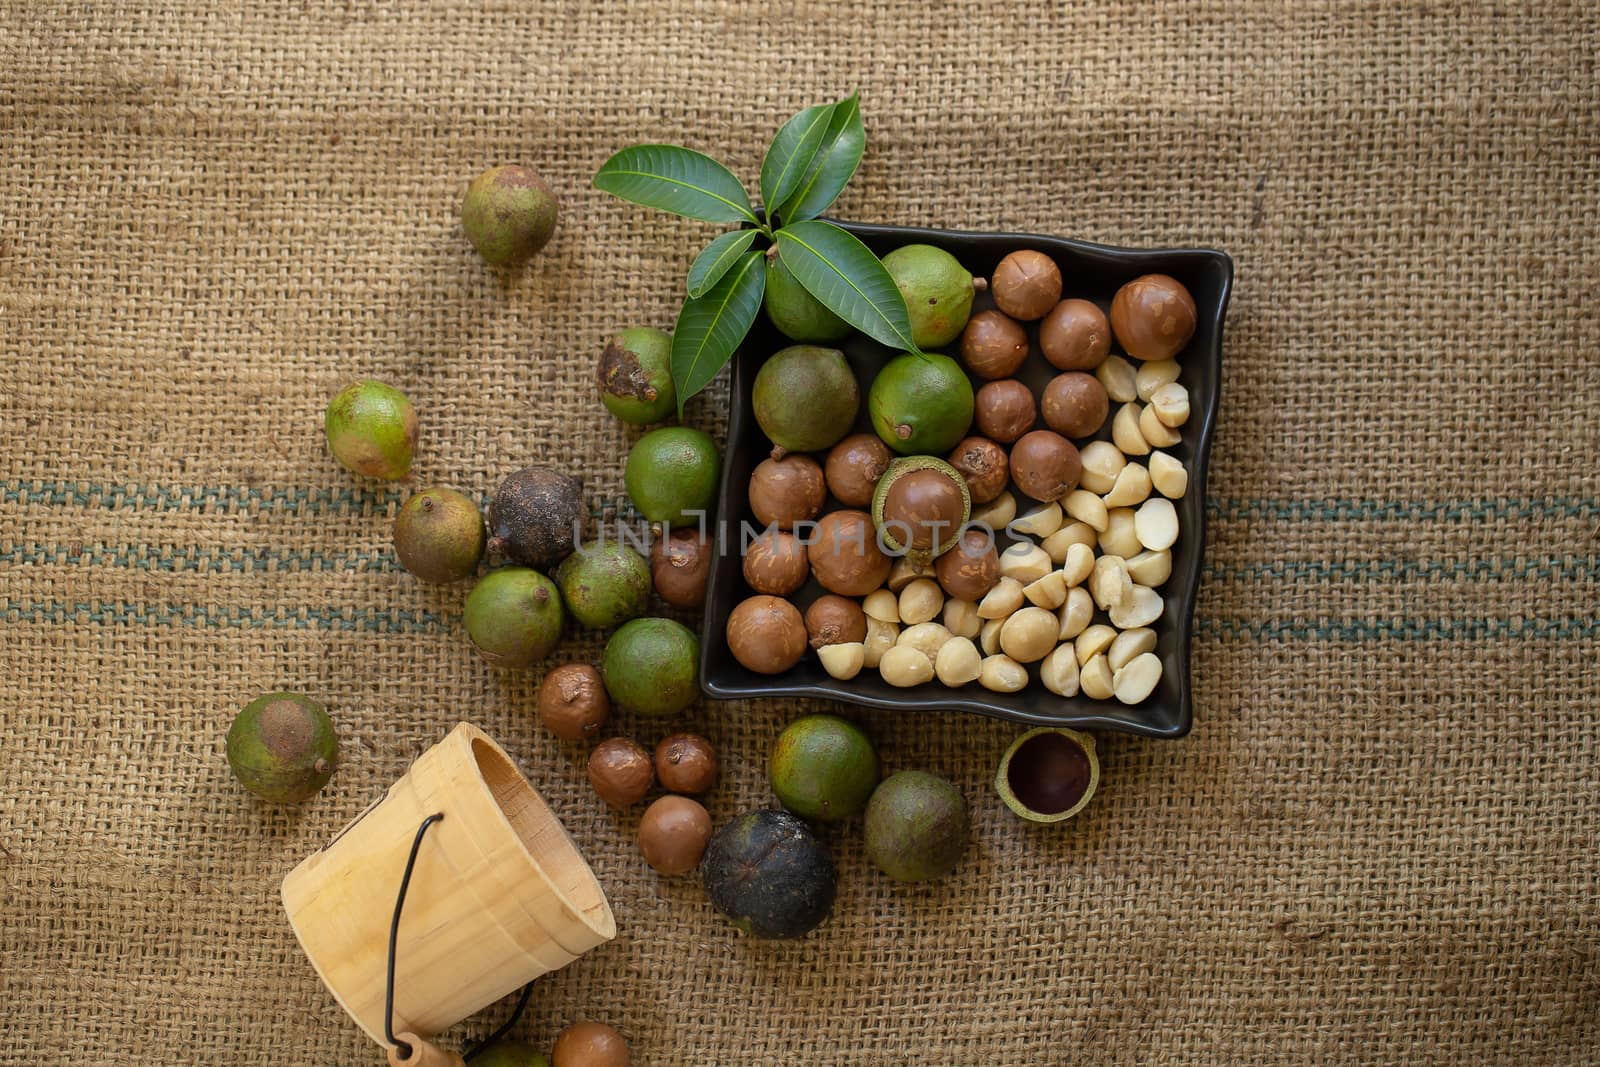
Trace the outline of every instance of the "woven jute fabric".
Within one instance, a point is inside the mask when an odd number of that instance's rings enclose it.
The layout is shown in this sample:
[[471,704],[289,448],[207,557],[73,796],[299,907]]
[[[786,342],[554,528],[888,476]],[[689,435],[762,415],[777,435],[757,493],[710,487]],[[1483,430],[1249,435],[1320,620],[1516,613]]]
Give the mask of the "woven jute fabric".
[[[380,1053],[341,1012],[298,949],[278,902],[278,882],[463,718],[500,739],[559,813],[610,894],[620,936],[539,984],[518,1033],[542,1045],[578,1017],[614,1022],[642,1064],[1592,1063],[1600,1056],[1600,725],[1600,301],[1600,11],[1593,3],[887,3],[139,2],[12,0],[0,7],[0,927],[0,1063],[376,1064]],[[533,461],[580,472],[595,509],[616,507],[631,431],[602,413],[592,377],[606,335],[627,323],[671,326],[690,257],[715,229],[616,202],[589,185],[607,155],[635,141],[687,143],[754,182],[767,136],[792,112],[860,88],[869,152],[834,213],[854,220],[1056,234],[1130,246],[1218,246],[1236,259],[1195,649],[1194,732],[1176,743],[1103,735],[1100,796],[1068,825],[1038,828],[1004,810],[990,780],[1015,727],[971,716],[857,711],[890,769],[927,768],[957,781],[974,813],[972,850],[948,882],[910,888],[876,874],[852,825],[828,832],[842,875],[833,919],[798,944],[745,940],[714,912],[695,878],[657,878],[633,844],[639,811],[611,814],[591,794],[579,751],[542,731],[531,709],[538,674],[503,674],[477,660],[460,630],[462,587],[427,587],[396,567],[389,525],[407,490],[355,479],[327,456],[321,411],[343,382],[378,376],[412,395],[424,426],[414,479],[487,495],[506,472]],[[229,775],[222,738],[242,702],[279,687],[315,694],[337,719],[344,761],[326,792],[297,808],[258,804]],[[564,200],[559,235],[524,272],[486,270],[459,233],[458,203],[469,177],[503,160],[533,164]],[[709,805],[716,820],[770,802],[764,756],[781,725],[816,703],[705,701],[671,725],[713,737],[727,770]],[[726,383],[690,405],[689,421],[721,434]],[[444,1035],[455,1048],[503,1018],[506,1002]],[[574,633],[557,659],[594,658],[599,639]],[[652,744],[669,726],[622,719],[618,726]]]

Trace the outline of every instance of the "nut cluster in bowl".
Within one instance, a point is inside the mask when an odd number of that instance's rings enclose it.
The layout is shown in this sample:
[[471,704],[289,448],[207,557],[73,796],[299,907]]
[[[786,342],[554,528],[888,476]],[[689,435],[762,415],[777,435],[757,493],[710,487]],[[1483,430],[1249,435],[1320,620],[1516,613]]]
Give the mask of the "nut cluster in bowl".
[[[730,651],[746,669],[769,675],[783,674],[813,652],[828,675],[845,682],[873,669],[892,687],[975,685],[1005,694],[1036,685],[1058,695],[1141,704],[1158,687],[1165,668],[1155,649],[1169,613],[1161,589],[1172,573],[1172,548],[1180,536],[1177,501],[1188,491],[1182,431],[1191,414],[1180,361],[1197,325],[1195,303],[1183,284],[1166,275],[1143,275],[1124,284],[1105,307],[1067,292],[1058,266],[1044,253],[1021,249],[1000,260],[987,285],[995,307],[963,313],[945,342],[960,362],[917,338],[924,352],[898,355],[841,401],[839,389],[799,389],[805,405],[850,407],[847,419],[830,409],[831,438],[791,449],[763,416],[762,371],[756,377],[755,416],[776,448],[750,475],[750,509],[759,528],[741,544],[743,577],[752,592],[725,621]],[[925,303],[914,274],[895,278],[912,309]],[[872,432],[838,436],[852,426],[864,390]],[[820,361],[843,354],[796,345],[772,357],[778,363],[804,347]],[[967,308],[985,283],[968,279]]]

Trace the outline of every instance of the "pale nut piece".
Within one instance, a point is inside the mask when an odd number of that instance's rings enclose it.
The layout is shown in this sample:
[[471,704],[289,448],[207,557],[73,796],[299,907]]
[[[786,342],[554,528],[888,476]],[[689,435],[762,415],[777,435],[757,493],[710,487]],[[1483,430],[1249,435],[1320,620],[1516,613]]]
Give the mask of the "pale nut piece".
[[1002,492],[999,496],[981,508],[973,511],[969,520],[970,524],[987,528],[992,534],[1002,530],[1015,518],[1017,506],[1015,498],[1010,492]]
[[1158,497],[1148,500],[1137,509],[1135,516],[1135,527],[1140,543],[1148,550],[1161,550],[1170,548],[1177,540],[1179,529],[1177,514],[1171,500]]
[[1071,544],[1081,544],[1093,549],[1097,541],[1097,532],[1086,523],[1074,521],[1067,524],[1042,542],[1041,546],[1056,565],[1064,564]]
[[1080,544],[1074,544],[1069,547],[1061,570],[1065,583],[1069,588],[1079,586],[1092,574],[1095,564],[1095,557],[1092,547]]
[[1018,692],[1028,684],[1028,674],[1026,668],[1009,657],[1002,654],[993,654],[986,657],[980,665],[979,684],[988,690],[1004,693]]
[[909,557],[901,556],[895,561],[886,584],[888,590],[898,595],[915,579],[924,577],[931,578],[935,576],[935,571],[931,563],[914,563]]
[[1098,654],[1080,666],[1080,688],[1083,695],[1092,699],[1103,700],[1111,699],[1114,694],[1114,685],[1113,676],[1104,654]]
[[851,642],[823,646],[815,651],[825,671],[832,677],[839,680],[849,680],[855,677],[865,665],[865,645],[861,642]]
[[940,623],[925,622],[907,627],[902,631],[895,645],[915,648],[932,660],[945,643],[952,639],[952,633]]
[[1126,464],[1126,458],[1117,446],[1111,442],[1102,440],[1092,440],[1080,449],[1081,468],[1079,486],[1091,492],[1102,494],[1109,492],[1114,484],[1117,476]]
[[1158,642],[1154,630],[1144,627],[1140,627],[1123,631],[1116,636],[1106,653],[1109,667],[1115,672],[1138,655],[1154,651]]
[[1169,550],[1152,551],[1145,550],[1127,559],[1126,566],[1130,576],[1136,584],[1156,589],[1170,578],[1172,570],[1172,558]]
[[1144,549],[1138,539],[1135,524],[1136,513],[1131,507],[1121,507],[1108,510],[1108,529],[1100,534],[1098,544],[1101,552],[1126,558],[1136,554]]
[[1176,359],[1144,362],[1136,371],[1136,388],[1138,399],[1148,403],[1153,393],[1162,386],[1177,381],[1182,370]]
[[920,577],[915,579],[901,592],[898,603],[899,622],[910,625],[925,623],[937,617],[944,604],[943,588],[934,579]]
[[898,625],[869,617],[867,621],[867,633],[864,645],[864,664],[866,668],[876,669],[879,665],[883,654],[889,649],[895,646],[899,632]]
[[939,649],[934,664],[935,674],[939,681],[948,687],[956,688],[977,680],[981,671],[982,657],[977,648],[969,638],[955,636]]
[[954,636],[972,639],[979,637],[984,620],[978,615],[978,605],[974,602],[952,598],[946,600],[943,612],[943,624]]
[[1104,495],[1103,500],[1107,508],[1128,507],[1140,504],[1150,496],[1152,488],[1152,478],[1147,468],[1140,463],[1128,463],[1118,475],[1111,491]]
[[1164,448],[1175,446],[1182,440],[1179,431],[1165,424],[1157,415],[1154,406],[1146,406],[1140,414],[1138,428],[1141,435],[1149,447]]
[[1119,408],[1112,422],[1112,439],[1116,448],[1128,456],[1140,456],[1150,453],[1150,446],[1144,436],[1140,427],[1140,419],[1143,409],[1136,403],[1129,403]]
[[1017,541],[999,554],[999,568],[1002,576],[1012,578],[1024,584],[1030,583],[1042,577],[1052,569],[1053,565],[1048,554],[1041,548],[1029,541]]
[[984,655],[994,655],[1000,652],[999,636],[1004,624],[1004,619],[986,620],[981,630],[978,644]]
[[1020,608],[1025,601],[1024,586],[1019,580],[1009,577],[1002,577],[978,605],[978,615],[984,619],[1004,619]]
[[898,612],[898,596],[887,589],[878,589],[865,597],[862,603],[863,610],[869,619],[874,619],[887,623],[898,623],[900,620]]
[[1041,538],[1047,537],[1061,527],[1063,519],[1061,508],[1058,502],[1050,502],[1032,509],[1021,516],[1014,519],[1009,525],[1009,529],[1012,534]]
[[1114,672],[1112,685],[1115,697],[1124,704],[1138,704],[1147,699],[1162,677],[1162,664],[1158,657],[1148,651],[1137,656],[1121,668]]
[[1163,598],[1152,588],[1140,585],[1133,585],[1131,594],[1119,605],[1108,610],[1107,614],[1114,626],[1124,630],[1149,626],[1161,617],[1165,606]]
[[1043,577],[1024,587],[1024,594],[1027,600],[1036,606],[1053,612],[1065,602],[1068,588],[1063,572],[1053,569]]
[[1150,454],[1149,469],[1154,489],[1163,496],[1174,500],[1182,498],[1186,493],[1188,481],[1188,472],[1180,461],[1165,452],[1155,451]]
[[1188,390],[1183,386],[1175,381],[1166,384],[1157,389],[1149,399],[1149,405],[1155,412],[1158,419],[1168,427],[1180,427],[1187,421],[1190,414],[1190,403]]
[[1067,600],[1058,613],[1060,624],[1058,632],[1058,639],[1064,642],[1072,641],[1085,631],[1092,621],[1094,612],[1092,598],[1086,589],[1079,587],[1068,590]]
[[1110,647],[1118,631],[1114,627],[1104,624],[1093,624],[1078,635],[1074,642],[1075,652],[1081,668],[1095,656],[1101,654]]
[[1030,663],[1041,659],[1056,646],[1059,621],[1053,612],[1037,607],[1026,607],[1018,611],[1006,620],[1000,632],[1000,648],[1003,653],[1019,663]]
[[1069,643],[1057,646],[1041,663],[1040,670],[1041,681],[1047,690],[1059,696],[1066,697],[1077,696],[1079,689],[1079,668],[1073,648]]
[[929,657],[917,649],[897,644],[883,653],[878,668],[880,676],[889,685],[904,688],[922,684],[932,680],[934,676],[934,667]]
[[1114,555],[1103,555],[1095,561],[1094,569],[1089,581],[1089,590],[1099,608],[1107,611],[1120,605],[1132,595],[1133,582],[1127,572],[1124,558]]
[[1119,403],[1131,402],[1137,398],[1137,378],[1135,368],[1122,356],[1113,354],[1108,356],[1093,372],[1104,387],[1110,400]]
[[1075,490],[1065,498],[1064,504],[1067,515],[1089,526],[1098,532],[1106,530],[1107,521],[1107,508],[1099,496],[1086,490]]

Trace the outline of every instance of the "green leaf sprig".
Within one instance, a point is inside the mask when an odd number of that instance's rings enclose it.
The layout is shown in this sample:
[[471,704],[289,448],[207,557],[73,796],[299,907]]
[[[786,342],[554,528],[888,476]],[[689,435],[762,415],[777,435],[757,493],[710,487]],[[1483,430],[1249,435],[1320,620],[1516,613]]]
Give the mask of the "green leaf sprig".
[[805,109],[783,124],[767,149],[758,182],[766,216],[758,214],[741,183],[725,166],[698,152],[672,145],[639,144],[616,153],[595,173],[594,186],[619,198],[697,220],[740,224],[742,228],[718,235],[693,261],[686,280],[687,294],[674,329],[670,362],[680,417],[686,400],[706,387],[746,337],[763,303],[766,279],[764,258],[775,255],[813,297],[852,326],[883,344],[915,352],[908,312],[902,294],[880,260],[855,236],[817,217],[835,202],[858,167],[866,145],[857,94],[843,100]]

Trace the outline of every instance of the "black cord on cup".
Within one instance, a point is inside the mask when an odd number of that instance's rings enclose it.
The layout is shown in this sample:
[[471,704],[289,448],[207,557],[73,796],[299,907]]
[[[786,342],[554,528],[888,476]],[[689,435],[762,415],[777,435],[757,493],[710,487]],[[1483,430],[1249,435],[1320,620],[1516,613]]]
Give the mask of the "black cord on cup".
[[463,1059],[470,1060],[507,1034],[522,1016],[530,1000],[533,987],[531,980],[522,989],[517,1002],[511,1015],[500,1027],[487,1037],[475,1044],[469,1051],[464,1054]]
[[387,961],[384,1030],[387,1041],[402,1051],[402,1058],[409,1058],[414,1050],[410,1045],[398,1040],[393,1029],[394,993],[397,941],[403,906],[423,837],[430,826],[444,818],[443,812],[428,816],[420,825],[413,842],[398,892],[390,930]]

